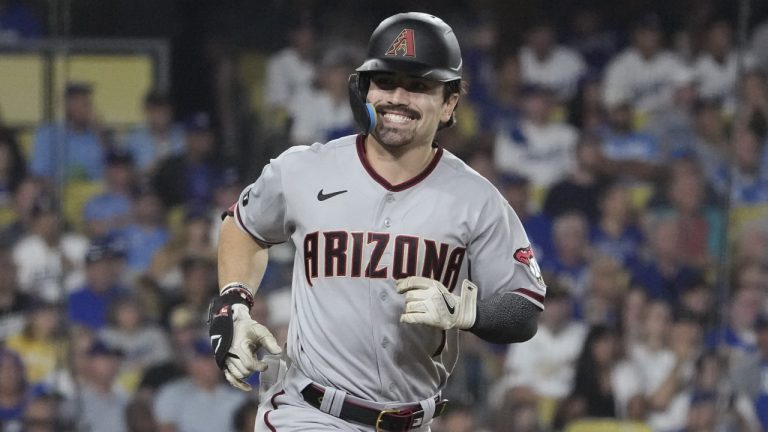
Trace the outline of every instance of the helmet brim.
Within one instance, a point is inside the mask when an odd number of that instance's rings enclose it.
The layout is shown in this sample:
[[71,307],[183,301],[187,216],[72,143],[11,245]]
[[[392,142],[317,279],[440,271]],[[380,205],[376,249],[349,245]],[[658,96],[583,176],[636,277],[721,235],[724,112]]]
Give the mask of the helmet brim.
[[432,66],[410,60],[388,59],[381,59],[373,58],[365,61],[361,66],[356,69],[357,72],[385,72],[402,73],[411,76],[442,82],[447,82],[461,79],[461,64],[457,69],[435,68]]

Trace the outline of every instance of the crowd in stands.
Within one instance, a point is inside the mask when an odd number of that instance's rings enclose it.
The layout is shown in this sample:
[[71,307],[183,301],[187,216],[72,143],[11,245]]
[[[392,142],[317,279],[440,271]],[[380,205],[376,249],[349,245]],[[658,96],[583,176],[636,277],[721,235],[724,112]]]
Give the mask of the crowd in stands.
[[[501,39],[502,25],[489,16],[452,23],[459,33],[469,91],[460,101],[457,126],[439,133],[437,141],[495,184],[524,224],[549,289],[537,335],[529,342],[511,346],[492,345],[464,332],[461,358],[443,395],[452,401],[448,414],[433,423],[433,432],[562,431],[594,417],[630,422],[656,432],[768,431],[768,48],[768,19],[751,29],[748,46],[736,48],[734,22],[711,12],[698,28],[668,28],[654,13],[639,16],[619,31],[603,24],[607,10],[573,7],[569,28],[545,17],[531,17],[516,46]],[[219,218],[251,180],[238,163],[220,158],[220,113],[213,109],[179,117],[169,93],[151,89],[144,100],[145,123],[117,133],[99,121],[90,83],[70,81],[63,92],[64,122],[37,125],[30,149],[22,146],[9,126],[0,132],[0,429],[10,431],[76,431],[145,432],[252,431],[258,397],[227,386],[212,359],[206,324],[208,301],[217,293],[216,250]],[[262,145],[270,157],[291,146],[323,142],[355,131],[347,100],[347,75],[363,60],[364,35],[357,44],[323,38],[313,21],[302,20],[288,30],[287,46],[267,54],[262,106],[254,107],[265,135],[246,145]],[[269,266],[251,314],[284,341],[288,324],[293,252],[288,244],[271,248]],[[43,31],[15,0],[0,0],[0,36],[37,37]]]

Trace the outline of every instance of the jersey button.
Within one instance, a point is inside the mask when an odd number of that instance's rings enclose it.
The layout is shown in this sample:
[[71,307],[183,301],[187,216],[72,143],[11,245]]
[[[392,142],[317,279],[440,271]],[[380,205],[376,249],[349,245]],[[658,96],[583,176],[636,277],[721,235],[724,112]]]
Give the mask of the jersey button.
[[388,295],[386,291],[382,291],[380,294],[380,299],[383,301],[387,299]]
[[393,194],[387,194],[386,197],[386,201],[387,203],[391,203],[394,202],[395,199]]
[[389,341],[387,337],[384,337],[381,344],[382,348],[386,349],[389,345]]
[[385,218],[384,222],[384,226],[386,227],[390,227],[391,225],[391,220],[389,218]]

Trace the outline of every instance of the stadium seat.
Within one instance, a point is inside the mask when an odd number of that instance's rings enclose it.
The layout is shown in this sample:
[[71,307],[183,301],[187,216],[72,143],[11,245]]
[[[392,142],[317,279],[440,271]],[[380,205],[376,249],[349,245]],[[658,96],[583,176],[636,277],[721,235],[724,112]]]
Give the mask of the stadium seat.
[[570,423],[566,427],[565,432],[653,432],[649,426],[643,423],[635,422],[628,422],[611,419],[581,419]]
[[43,56],[39,54],[17,54],[5,53],[0,55],[0,123],[15,127],[33,127],[40,123],[44,116],[44,63]]

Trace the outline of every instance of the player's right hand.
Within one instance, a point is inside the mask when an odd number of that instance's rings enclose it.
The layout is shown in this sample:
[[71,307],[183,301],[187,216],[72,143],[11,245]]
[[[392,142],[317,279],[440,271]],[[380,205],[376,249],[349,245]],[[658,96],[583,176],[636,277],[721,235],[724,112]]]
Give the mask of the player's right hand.
[[238,389],[249,392],[252,388],[245,380],[256,371],[264,371],[268,366],[257,357],[257,350],[263,346],[270,354],[280,354],[281,350],[274,337],[268,329],[251,318],[249,311],[249,307],[252,302],[244,301],[238,301],[238,297],[226,292],[213,301],[209,317],[210,326],[209,331],[212,346],[217,365],[222,369],[228,382]]

